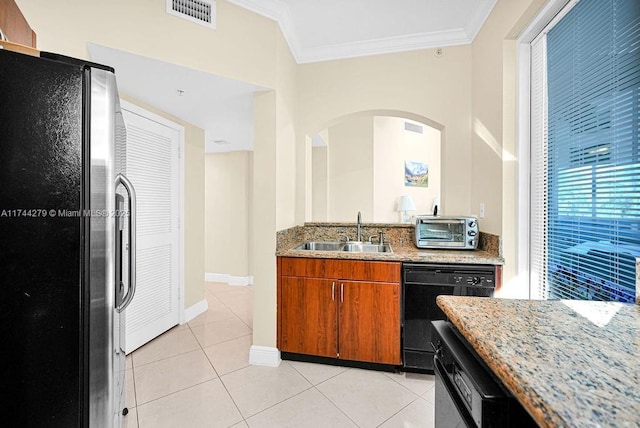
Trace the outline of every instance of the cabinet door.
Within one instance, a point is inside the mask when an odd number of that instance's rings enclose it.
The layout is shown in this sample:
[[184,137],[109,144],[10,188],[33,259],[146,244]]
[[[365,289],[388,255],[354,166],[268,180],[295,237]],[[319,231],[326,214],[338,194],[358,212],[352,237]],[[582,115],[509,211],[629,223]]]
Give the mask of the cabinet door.
[[396,283],[386,283],[346,281],[339,281],[339,350],[341,359],[397,365],[401,363],[400,326],[400,285]]
[[9,41],[36,48],[36,35],[31,28],[15,2],[15,0],[0,0],[0,29],[5,35]]
[[291,277],[282,276],[281,281],[281,351],[337,358],[337,281],[313,278]]

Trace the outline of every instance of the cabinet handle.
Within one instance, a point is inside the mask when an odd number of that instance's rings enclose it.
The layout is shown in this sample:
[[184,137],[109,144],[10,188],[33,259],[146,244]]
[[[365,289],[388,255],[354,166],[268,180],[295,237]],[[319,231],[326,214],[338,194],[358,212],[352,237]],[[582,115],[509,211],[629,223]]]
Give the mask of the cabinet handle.
[[345,302],[344,301],[344,284],[342,283],[340,284],[341,286],[340,292],[341,296],[341,303]]
[[335,301],[335,282],[336,281],[332,282],[332,289],[331,291],[332,301]]

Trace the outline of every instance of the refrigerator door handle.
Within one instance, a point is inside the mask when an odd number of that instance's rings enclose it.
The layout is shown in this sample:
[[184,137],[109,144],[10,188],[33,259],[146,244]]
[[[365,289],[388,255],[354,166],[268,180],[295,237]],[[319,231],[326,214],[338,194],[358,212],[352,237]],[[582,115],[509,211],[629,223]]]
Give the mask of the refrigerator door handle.
[[128,178],[122,174],[118,174],[116,177],[115,184],[117,188],[121,183],[127,192],[130,212],[129,219],[129,227],[128,231],[129,235],[129,288],[123,301],[120,305],[116,307],[117,312],[122,312],[130,303],[135,295],[136,287],[136,203],[136,199],[135,190],[132,184]]

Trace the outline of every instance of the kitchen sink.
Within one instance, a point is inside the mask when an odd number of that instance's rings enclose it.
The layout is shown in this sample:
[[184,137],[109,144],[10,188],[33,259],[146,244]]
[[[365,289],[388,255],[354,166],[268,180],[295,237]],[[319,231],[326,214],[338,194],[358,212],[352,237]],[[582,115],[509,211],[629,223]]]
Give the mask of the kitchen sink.
[[387,253],[392,253],[392,250],[389,244],[376,244],[360,242],[348,242],[343,244],[341,251],[354,252],[364,252]]
[[322,242],[311,241],[301,244],[293,249],[299,250],[320,251],[340,251],[344,243],[340,242]]
[[296,250],[321,251],[333,251],[354,252],[377,253],[393,253],[391,246],[388,244],[376,244],[365,242],[354,241],[342,242],[328,242],[308,241],[294,248]]

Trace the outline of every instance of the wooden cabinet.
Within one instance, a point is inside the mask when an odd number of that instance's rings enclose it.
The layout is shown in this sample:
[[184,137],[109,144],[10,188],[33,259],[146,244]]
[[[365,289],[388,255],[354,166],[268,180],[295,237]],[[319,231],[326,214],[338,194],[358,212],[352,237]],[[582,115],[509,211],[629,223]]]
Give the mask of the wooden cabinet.
[[36,34],[31,28],[23,15],[14,0],[0,0],[0,29],[9,41],[36,48]]
[[348,360],[375,362],[387,364],[401,364],[400,323],[400,283],[353,281],[341,281],[341,303],[339,307],[339,357]]
[[335,299],[335,292],[336,282],[324,279],[297,277],[282,277],[280,287],[280,305],[281,329],[279,333],[283,350],[289,352],[330,357],[336,357],[338,353],[338,317]]
[[400,330],[400,285],[401,263],[372,261],[325,259],[278,258],[278,345],[281,351],[302,354],[381,364],[401,365]]

